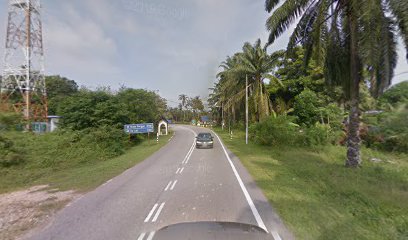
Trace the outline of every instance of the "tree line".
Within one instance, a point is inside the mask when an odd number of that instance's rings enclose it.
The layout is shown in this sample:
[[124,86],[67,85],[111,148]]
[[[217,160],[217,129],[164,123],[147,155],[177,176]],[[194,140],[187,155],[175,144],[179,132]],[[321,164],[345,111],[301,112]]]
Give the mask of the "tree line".
[[184,94],[180,94],[178,97],[179,102],[177,107],[170,107],[168,110],[167,114],[168,118],[174,120],[175,122],[186,123],[193,121],[191,120],[199,121],[201,116],[205,114],[206,114],[205,107],[203,101],[200,97],[201,96],[189,97],[188,95]]
[[62,116],[62,127],[74,130],[82,130],[88,128],[95,128],[103,126],[112,126],[116,128],[122,129],[124,124],[151,122],[156,123],[165,115],[167,108],[167,101],[154,92],[142,89],[134,89],[123,87],[116,91],[112,91],[110,88],[102,87],[95,90],[91,90],[86,88],[79,88],[76,82],[60,76],[50,76],[46,78],[48,94],[49,110],[49,115],[57,115]]
[[[294,116],[291,122],[300,126],[310,127],[316,122],[330,126],[334,122],[341,122],[335,126],[344,129],[346,136],[343,143],[347,146],[347,154],[346,167],[358,167],[361,163],[360,149],[362,128],[361,129],[362,112],[377,106],[377,100],[391,84],[397,61],[397,36],[402,37],[405,48],[408,48],[408,5],[405,0],[372,1],[368,0],[337,0],[333,1],[321,0],[285,0],[265,0],[265,10],[271,14],[266,23],[269,34],[268,42],[263,45],[259,39],[254,44],[245,43],[241,51],[228,57],[220,64],[221,70],[217,76],[218,80],[209,99],[209,103],[213,114],[219,121],[222,115],[237,125],[244,119],[246,81],[248,80],[250,121],[254,125],[282,116]],[[295,28],[289,39],[287,49],[268,53],[268,48],[298,20]]]

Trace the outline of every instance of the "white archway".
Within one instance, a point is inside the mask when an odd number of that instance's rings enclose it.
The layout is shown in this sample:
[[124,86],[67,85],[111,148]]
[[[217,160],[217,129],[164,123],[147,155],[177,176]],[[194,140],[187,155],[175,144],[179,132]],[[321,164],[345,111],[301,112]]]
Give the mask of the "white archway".
[[163,135],[162,131],[162,128],[164,125],[165,129],[165,133],[164,135],[168,135],[168,124],[165,120],[161,120],[158,125],[158,131],[159,135]]

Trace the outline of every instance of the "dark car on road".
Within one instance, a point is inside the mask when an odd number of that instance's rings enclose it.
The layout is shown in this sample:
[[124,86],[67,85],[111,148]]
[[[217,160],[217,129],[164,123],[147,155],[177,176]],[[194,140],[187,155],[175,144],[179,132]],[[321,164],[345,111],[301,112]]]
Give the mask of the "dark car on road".
[[214,143],[213,138],[213,136],[209,133],[199,133],[196,138],[196,148],[213,148]]

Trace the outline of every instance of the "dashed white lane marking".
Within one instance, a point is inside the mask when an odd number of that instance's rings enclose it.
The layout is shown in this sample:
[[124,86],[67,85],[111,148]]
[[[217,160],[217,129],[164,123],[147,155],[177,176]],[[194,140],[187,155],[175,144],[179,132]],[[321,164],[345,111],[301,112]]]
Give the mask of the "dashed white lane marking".
[[164,191],[167,191],[172,183],[172,181],[170,181],[167,185]]
[[274,239],[277,240],[282,240],[280,236],[276,231],[272,231],[271,233]]
[[141,233],[138,238],[137,240],[143,240],[144,236],[145,238],[146,233]]
[[179,173],[181,174],[184,170],[184,167],[182,168],[181,169]]
[[171,187],[170,190],[173,190],[178,181],[179,180],[176,180]]
[[258,226],[268,232],[268,231],[257,209],[242,180],[237,171],[224,146],[221,140],[218,135],[214,132],[214,133],[217,137],[221,145],[223,150],[226,157],[229,162],[235,176],[241,188],[253,214],[257,222]]
[[150,232],[150,234],[148,236],[147,240],[152,240],[155,234],[155,232]]
[[178,174],[180,170],[180,168],[178,168],[176,172],[176,174]]
[[144,221],[145,223],[149,221],[154,212],[158,206],[157,202],[153,207]]
[[165,202],[161,203],[161,204],[154,217],[152,220],[152,222],[156,222],[165,204]]

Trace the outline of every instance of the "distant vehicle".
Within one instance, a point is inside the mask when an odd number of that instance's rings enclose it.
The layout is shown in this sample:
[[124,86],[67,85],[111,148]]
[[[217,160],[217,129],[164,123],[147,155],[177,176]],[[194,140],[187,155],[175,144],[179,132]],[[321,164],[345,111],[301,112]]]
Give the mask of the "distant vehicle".
[[213,144],[214,144],[213,140],[213,136],[209,133],[199,133],[196,138],[196,148],[213,148]]

